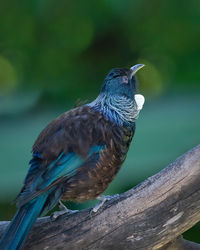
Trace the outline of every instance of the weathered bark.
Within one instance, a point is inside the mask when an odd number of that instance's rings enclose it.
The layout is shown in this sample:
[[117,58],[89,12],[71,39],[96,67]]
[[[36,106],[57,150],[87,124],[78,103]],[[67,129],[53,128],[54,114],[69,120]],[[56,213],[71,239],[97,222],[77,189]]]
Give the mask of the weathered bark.
[[[157,174],[149,178],[139,185],[134,188],[107,202],[96,214],[90,215],[90,209],[83,210],[77,213],[69,215],[65,214],[61,216],[55,221],[52,222],[49,217],[38,219],[25,244],[23,249],[117,249],[142,249],[146,250],[154,249],[173,250],[200,249],[200,245],[184,240],[179,236],[185,231],[190,228],[200,220],[200,145],[182,156]],[[0,235],[2,235],[9,222],[0,222]]]

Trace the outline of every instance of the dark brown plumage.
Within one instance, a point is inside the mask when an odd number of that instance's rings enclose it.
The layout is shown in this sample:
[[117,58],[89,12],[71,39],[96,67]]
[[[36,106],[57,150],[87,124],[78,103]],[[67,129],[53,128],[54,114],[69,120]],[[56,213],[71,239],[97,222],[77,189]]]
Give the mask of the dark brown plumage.
[[[41,133],[37,139],[33,147],[33,152],[42,152],[40,163],[43,167],[42,171],[63,152],[66,154],[73,152],[86,160],[77,171],[76,174],[69,178],[67,177],[62,177],[53,182],[46,190],[58,185],[62,184],[64,192],[61,200],[70,200],[83,201],[95,198],[105,191],[108,185],[113,179],[125,159],[134,131],[134,126],[128,127],[123,129],[119,126],[106,119],[101,112],[95,110],[87,106],[83,106],[74,109],[60,116],[46,127]],[[97,160],[93,155],[87,159],[87,157],[91,148],[97,145],[105,146],[105,148],[100,150]],[[37,192],[41,194],[41,190]]]

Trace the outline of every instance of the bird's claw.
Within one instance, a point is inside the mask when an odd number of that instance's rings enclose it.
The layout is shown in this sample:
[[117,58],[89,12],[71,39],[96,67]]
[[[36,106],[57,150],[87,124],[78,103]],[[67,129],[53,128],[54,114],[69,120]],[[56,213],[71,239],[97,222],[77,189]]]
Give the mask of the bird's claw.
[[54,221],[59,217],[64,214],[72,214],[77,212],[80,210],[74,210],[66,209],[68,210],[63,211],[65,210],[60,211],[56,211],[50,215],[51,222],[52,221]]
[[103,206],[105,202],[115,198],[119,197],[119,194],[116,194],[112,196],[108,195],[105,196],[103,195],[96,198],[102,202],[99,203],[95,206],[94,206],[90,212],[90,216],[94,213],[95,213]]
[[56,211],[50,215],[50,217],[51,221],[55,221],[58,217],[64,214],[72,214],[77,212],[80,210],[71,210],[66,207],[60,200],[59,202],[59,207],[60,211]]

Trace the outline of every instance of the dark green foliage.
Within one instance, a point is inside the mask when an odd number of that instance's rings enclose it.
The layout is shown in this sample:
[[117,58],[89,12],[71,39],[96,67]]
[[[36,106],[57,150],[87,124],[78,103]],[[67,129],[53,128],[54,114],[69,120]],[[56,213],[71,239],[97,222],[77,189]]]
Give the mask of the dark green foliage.
[[93,92],[97,93],[106,72],[113,67],[119,67],[130,66],[138,62],[147,64],[146,73],[141,74],[144,87],[148,92],[159,94],[169,86],[178,85],[189,82],[193,85],[197,84],[197,78],[200,78],[199,71],[199,62],[200,48],[199,44],[200,28],[199,30],[200,20],[199,14],[200,2],[193,0],[189,2],[185,0],[181,1],[161,1],[157,0],[149,1],[134,0],[114,1],[58,1],[22,1],[14,1],[0,2],[0,31],[1,35],[0,52],[0,66],[2,70],[0,80],[0,88],[1,94],[21,87],[39,89],[48,100],[55,99],[59,100],[68,98],[74,101],[78,97],[90,97]]

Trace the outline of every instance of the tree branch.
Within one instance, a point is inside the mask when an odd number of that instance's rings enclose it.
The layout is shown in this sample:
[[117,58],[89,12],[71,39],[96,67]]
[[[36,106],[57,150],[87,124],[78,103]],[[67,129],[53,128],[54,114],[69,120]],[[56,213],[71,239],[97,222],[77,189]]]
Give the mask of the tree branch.
[[[108,249],[164,249],[182,249],[200,249],[200,245],[183,240],[179,235],[190,228],[200,220],[200,145],[180,157],[174,162],[164,169],[155,175],[149,178],[136,187],[105,203],[102,209],[90,217],[90,209],[83,210],[77,213],[69,215],[65,214],[59,217],[56,221],[52,222],[49,217],[38,219],[25,244],[24,249]],[[0,222],[0,236],[1,236],[9,222]]]

